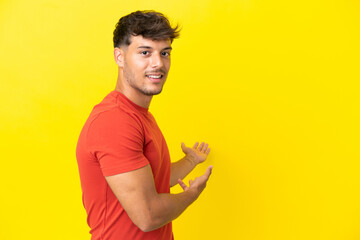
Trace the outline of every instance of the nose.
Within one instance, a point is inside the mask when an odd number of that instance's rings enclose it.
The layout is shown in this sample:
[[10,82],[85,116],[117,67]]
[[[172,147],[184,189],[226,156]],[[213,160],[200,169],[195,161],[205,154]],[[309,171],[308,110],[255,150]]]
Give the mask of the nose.
[[157,53],[157,54],[154,53],[151,58],[151,67],[154,68],[162,68],[164,65],[162,57],[161,58],[160,54]]

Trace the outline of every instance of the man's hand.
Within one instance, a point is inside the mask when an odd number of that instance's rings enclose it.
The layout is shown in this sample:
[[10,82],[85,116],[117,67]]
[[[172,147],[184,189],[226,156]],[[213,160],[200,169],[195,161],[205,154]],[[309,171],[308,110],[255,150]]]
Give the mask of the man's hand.
[[198,194],[199,194],[203,191],[206,186],[206,184],[211,174],[213,166],[209,166],[206,170],[205,174],[201,176],[196,178],[193,180],[189,180],[189,186],[188,186],[180,179],[178,179],[179,186],[180,185],[183,189],[185,191],[187,191],[191,189],[197,190]]
[[210,148],[208,148],[208,144],[205,144],[203,141],[199,146],[199,143],[197,141],[192,148],[188,147],[186,147],[184,143],[181,143],[181,147],[186,156],[185,157],[189,160],[196,165],[205,161],[210,151]]
[[[200,145],[197,141],[192,148],[188,147],[186,147],[184,143],[181,143],[181,145],[182,151],[186,154],[183,158],[178,161],[171,164],[171,168],[170,187],[174,186],[178,183],[178,179],[184,179],[197,165],[198,164],[204,162],[207,158],[208,155],[210,151],[210,148],[208,148],[208,144],[205,144],[203,141]],[[211,168],[209,171],[211,172]]]

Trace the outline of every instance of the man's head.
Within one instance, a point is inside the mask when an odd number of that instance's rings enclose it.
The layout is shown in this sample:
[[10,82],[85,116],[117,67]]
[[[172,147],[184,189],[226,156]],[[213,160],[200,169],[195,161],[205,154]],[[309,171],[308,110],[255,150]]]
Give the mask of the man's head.
[[114,33],[114,54],[115,60],[119,67],[119,76],[117,85],[117,89],[123,91],[132,92],[132,95],[143,96],[152,96],[160,93],[166,80],[170,65],[170,60],[171,44],[174,38],[179,37],[179,32],[176,27],[172,28],[167,18],[163,14],[151,11],[137,11],[121,18],[117,24]]
[[115,47],[129,46],[131,42],[131,36],[141,36],[148,39],[155,40],[168,40],[172,43],[173,39],[179,37],[179,31],[178,26],[172,28],[168,19],[161,13],[153,11],[137,11],[132,13],[121,18],[117,24],[115,29],[113,33],[113,42]]

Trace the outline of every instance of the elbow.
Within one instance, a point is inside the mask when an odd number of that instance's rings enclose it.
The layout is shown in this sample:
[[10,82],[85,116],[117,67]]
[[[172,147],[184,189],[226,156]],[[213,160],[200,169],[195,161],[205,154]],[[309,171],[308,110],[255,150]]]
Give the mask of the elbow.
[[161,227],[161,225],[156,223],[156,221],[149,215],[151,214],[145,214],[145,217],[143,214],[142,217],[135,220],[134,223],[141,231],[145,232],[149,232],[154,230],[160,227]]
[[145,218],[141,218],[143,219],[138,219],[138,221],[133,221],[136,226],[142,231],[144,232],[148,232],[151,231],[151,224],[149,220]]
[[141,224],[137,225],[140,230],[144,232],[149,232],[153,230],[153,229],[150,224]]
[[157,224],[153,224],[155,223],[149,220],[144,220],[142,221],[137,224],[135,223],[140,230],[144,232],[149,232],[154,230],[160,227],[155,225]]
[[[133,222],[141,231],[145,232],[149,232],[157,229],[168,223],[168,221],[164,219],[162,212],[158,205],[159,205],[160,200],[156,199],[152,201],[151,200],[147,201],[147,203],[142,205],[138,205],[136,209],[129,216]],[[156,204],[153,203],[155,202]]]

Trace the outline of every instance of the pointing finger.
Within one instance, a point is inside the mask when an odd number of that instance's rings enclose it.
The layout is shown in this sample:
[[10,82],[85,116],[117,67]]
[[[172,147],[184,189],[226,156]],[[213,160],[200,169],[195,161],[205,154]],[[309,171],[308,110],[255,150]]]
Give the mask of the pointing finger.
[[193,147],[195,149],[198,147],[199,143],[200,142],[196,142]]
[[204,142],[203,142],[199,145],[198,150],[201,151],[202,151],[202,150],[204,146]]

